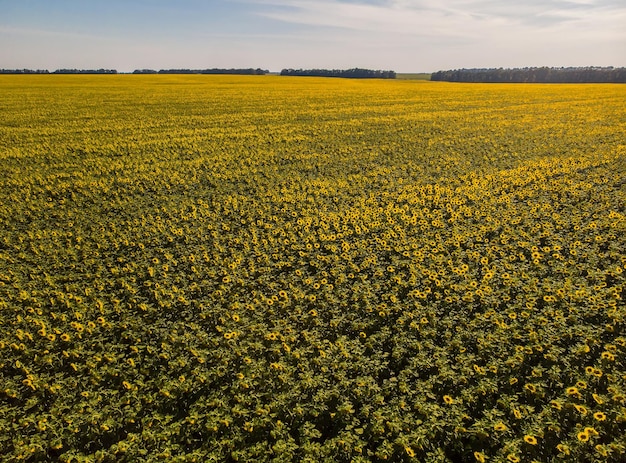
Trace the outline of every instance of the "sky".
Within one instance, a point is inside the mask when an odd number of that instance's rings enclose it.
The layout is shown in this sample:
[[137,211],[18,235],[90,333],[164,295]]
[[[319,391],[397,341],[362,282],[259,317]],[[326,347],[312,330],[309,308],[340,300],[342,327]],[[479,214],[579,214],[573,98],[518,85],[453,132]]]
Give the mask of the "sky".
[[438,70],[466,68],[546,66],[626,66],[626,0],[211,0],[0,0],[0,69],[106,68],[128,73],[136,69],[209,68],[259,68],[276,71],[286,68],[306,68],[346,69],[355,67],[403,72],[433,72]]

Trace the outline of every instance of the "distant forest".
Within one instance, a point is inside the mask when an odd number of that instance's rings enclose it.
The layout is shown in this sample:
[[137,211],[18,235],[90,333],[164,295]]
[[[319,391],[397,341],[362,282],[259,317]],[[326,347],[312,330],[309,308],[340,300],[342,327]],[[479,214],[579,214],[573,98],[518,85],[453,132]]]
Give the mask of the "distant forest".
[[225,74],[248,75],[264,75],[269,73],[269,71],[258,68],[254,69],[253,68],[237,69],[225,69],[214,68],[210,69],[163,69],[158,71],[149,69],[135,70],[132,74]]
[[[355,78],[364,78],[395,79],[397,74],[393,71],[375,70],[356,68],[343,70],[312,69],[306,70],[283,69],[280,74],[284,76],[307,76],[330,77]],[[264,75],[270,72],[267,70],[256,68],[232,69],[210,68],[212,69],[163,69],[159,70],[149,69],[140,69],[134,70],[132,74],[224,74],[247,75]],[[93,70],[67,69],[61,69],[51,72],[47,70],[13,69],[0,69],[0,74],[117,74],[116,70],[103,69]]]
[[353,68],[354,69],[342,70],[312,69],[305,70],[301,69],[283,69],[280,74],[282,76],[303,76],[326,77],[357,78],[395,79],[396,75],[395,71],[371,70],[367,69]]
[[[269,73],[269,70],[255,69],[251,68],[245,69],[222,69],[215,68],[211,69],[165,69],[157,71],[150,69],[145,69],[135,70],[132,74],[227,74],[250,75],[264,75]],[[118,70],[108,69],[89,70],[75,69],[60,69],[51,72],[47,70],[15,69],[0,69],[0,74],[117,74]]]
[[99,69],[95,70],[83,69],[59,69],[51,72],[47,70],[16,69],[0,69],[0,74],[118,74],[117,70],[111,69]]
[[570,67],[564,68],[536,67],[508,69],[460,69],[434,72],[431,76],[431,81],[489,83],[626,83],[626,68],[602,67]]

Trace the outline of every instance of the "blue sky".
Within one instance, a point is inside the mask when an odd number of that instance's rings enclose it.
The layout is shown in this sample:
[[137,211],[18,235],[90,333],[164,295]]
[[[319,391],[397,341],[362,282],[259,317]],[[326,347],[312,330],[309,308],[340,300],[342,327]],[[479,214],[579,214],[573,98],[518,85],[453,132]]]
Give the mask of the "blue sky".
[[0,0],[0,68],[56,69],[61,68],[112,68],[125,72],[140,68],[224,68],[259,67],[275,71],[285,68],[353,68],[393,69],[398,72],[424,72],[463,67],[572,66],[626,66],[626,1],[617,0],[257,0]]

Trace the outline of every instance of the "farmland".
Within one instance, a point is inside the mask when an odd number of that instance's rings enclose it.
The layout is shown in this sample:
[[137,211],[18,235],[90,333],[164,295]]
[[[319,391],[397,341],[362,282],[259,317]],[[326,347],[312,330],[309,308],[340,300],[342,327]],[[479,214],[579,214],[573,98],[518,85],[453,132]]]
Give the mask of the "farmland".
[[548,462],[617,462],[626,460],[626,277],[626,87],[618,85],[454,84],[413,80],[384,81],[262,76],[0,76],[0,461],[123,461]]

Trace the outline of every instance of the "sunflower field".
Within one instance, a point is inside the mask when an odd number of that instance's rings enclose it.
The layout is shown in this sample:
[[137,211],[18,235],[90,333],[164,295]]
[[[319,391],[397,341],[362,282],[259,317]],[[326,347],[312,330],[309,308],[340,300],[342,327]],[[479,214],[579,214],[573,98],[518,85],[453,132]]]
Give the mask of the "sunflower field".
[[0,76],[0,462],[155,462],[626,462],[626,92],[624,85],[458,84],[419,81],[355,80],[269,76]]

